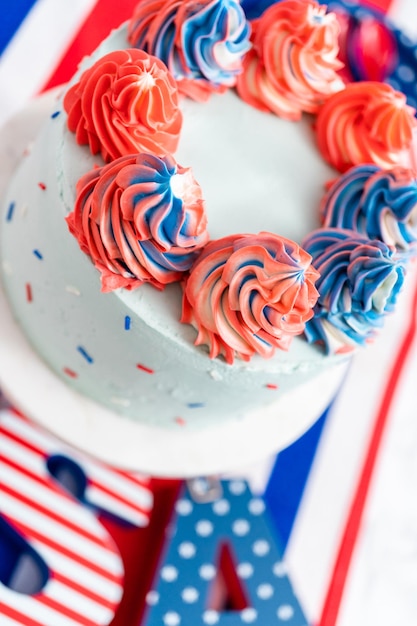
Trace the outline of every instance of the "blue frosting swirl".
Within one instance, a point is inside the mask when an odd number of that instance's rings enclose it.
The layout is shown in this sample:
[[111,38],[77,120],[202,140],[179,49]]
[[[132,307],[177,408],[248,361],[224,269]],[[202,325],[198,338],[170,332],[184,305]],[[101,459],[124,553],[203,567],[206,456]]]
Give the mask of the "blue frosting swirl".
[[239,3],[232,0],[216,0],[185,20],[181,30],[182,49],[186,63],[194,78],[202,77],[214,83],[221,84],[231,84],[234,77],[241,70],[236,65],[235,60],[243,56],[249,48],[249,26]]
[[405,270],[404,264],[384,242],[370,239],[353,231],[332,228],[316,230],[306,237],[302,246],[313,257],[313,265],[320,274],[316,287],[320,295],[314,310],[314,318],[307,323],[305,332],[308,342],[323,342],[327,353],[346,351],[363,344],[373,337],[384,322],[385,316],[393,311],[404,280]]
[[411,170],[400,167],[384,170],[375,165],[361,165],[353,167],[337,179],[323,200],[322,209],[323,223],[325,227],[334,227],[350,229],[366,235],[371,239],[379,239],[401,254],[413,252],[417,238],[417,182]]
[[142,48],[161,59],[167,66],[177,81],[187,80],[196,81],[203,80],[213,85],[234,86],[237,76],[241,71],[241,60],[250,47],[250,27],[240,3],[235,0],[213,0],[204,2],[188,1],[180,4],[175,0],[146,0],[139,4],[129,26],[129,42],[132,46]]

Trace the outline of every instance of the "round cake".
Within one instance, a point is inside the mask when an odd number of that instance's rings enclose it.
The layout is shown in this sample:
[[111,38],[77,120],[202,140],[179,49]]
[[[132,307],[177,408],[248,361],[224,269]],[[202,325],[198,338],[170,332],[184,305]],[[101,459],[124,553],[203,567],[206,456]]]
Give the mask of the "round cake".
[[288,0],[275,4],[258,19],[249,23],[237,1],[184,2],[145,0],[129,22],[112,33],[82,66],[58,99],[36,142],[23,158],[4,199],[1,235],[2,282],[15,318],[37,353],[70,387],[121,416],[156,427],[202,429],[264,411],[279,411],[283,397],[310,412],[332,400],[354,349],[372,339],[395,303],[415,241],[414,113],[400,94],[384,83],[345,84],[340,75],[337,19],[314,1]]

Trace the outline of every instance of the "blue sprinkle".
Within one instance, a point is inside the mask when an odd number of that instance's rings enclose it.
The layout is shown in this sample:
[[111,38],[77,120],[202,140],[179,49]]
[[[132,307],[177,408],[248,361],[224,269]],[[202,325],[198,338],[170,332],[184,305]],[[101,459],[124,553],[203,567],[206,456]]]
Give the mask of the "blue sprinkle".
[[8,211],[6,217],[7,221],[11,221],[12,220],[15,208],[15,202],[11,202],[9,206]]
[[78,346],[77,349],[79,353],[83,356],[88,363],[93,363],[93,359],[88,353],[82,346]]
[[192,403],[188,403],[187,406],[187,407],[192,409],[197,408],[201,408],[205,406],[205,403],[201,402],[196,402]]
[[131,326],[131,318],[129,316],[125,316],[125,330],[130,330]]
[[39,250],[35,249],[34,251],[33,249],[33,253],[38,259],[43,260],[43,256]]
[[59,116],[61,112],[62,111],[57,110],[59,111],[54,111],[56,112],[52,113],[51,118],[53,119]]

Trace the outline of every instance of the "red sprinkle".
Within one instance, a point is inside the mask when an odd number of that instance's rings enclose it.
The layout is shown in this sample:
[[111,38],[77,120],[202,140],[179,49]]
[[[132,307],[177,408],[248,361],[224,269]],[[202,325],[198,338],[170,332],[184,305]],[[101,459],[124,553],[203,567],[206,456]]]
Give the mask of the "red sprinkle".
[[179,426],[185,426],[186,424],[186,420],[181,417],[177,417],[176,416],[175,421]]
[[71,369],[67,367],[64,367],[63,370],[64,373],[71,378],[77,378],[78,376],[78,374],[74,371]]
[[33,297],[32,290],[30,283],[26,283],[25,287],[26,291],[26,298],[28,302],[32,302],[33,301]]
[[145,372],[149,374],[153,374],[155,373],[154,370],[142,364],[137,364],[136,367],[140,370]]
[[265,386],[269,389],[278,389],[278,385],[270,383]]
[[38,185],[41,188],[39,189],[46,190],[46,184],[42,182],[39,182]]

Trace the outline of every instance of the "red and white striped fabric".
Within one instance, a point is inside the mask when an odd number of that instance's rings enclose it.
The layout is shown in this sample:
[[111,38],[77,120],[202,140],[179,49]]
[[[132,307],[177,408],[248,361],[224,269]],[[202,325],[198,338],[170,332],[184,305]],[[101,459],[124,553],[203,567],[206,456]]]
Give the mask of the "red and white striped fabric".
[[[47,565],[49,572],[47,583],[39,593],[33,595],[19,593],[0,583],[0,624],[23,624],[29,626],[92,626],[109,624],[119,604],[123,590],[123,566],[118,550],[110,536],[89,508],[97,507],[133,526],[145,526],[148,522],[153,500],[148,479],[138,474],[118,471],[75,451],[12,411],[3,411],[0,415],[0,513],[4,520],[34,549]],[[81,504],[60,485],[48,469],[48,460],[55,459],[70,459],[81,470],[86,479],[82,500],[89,505]]]

